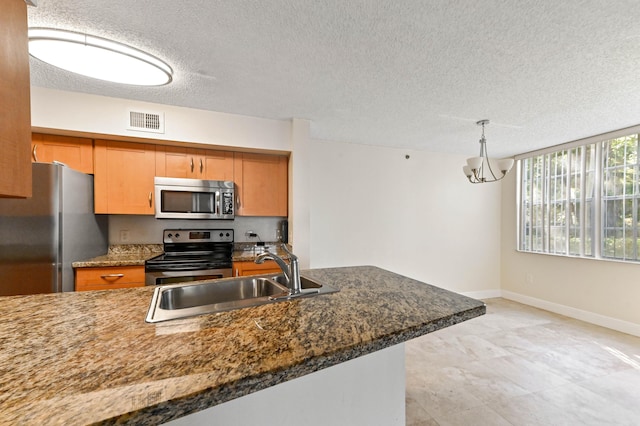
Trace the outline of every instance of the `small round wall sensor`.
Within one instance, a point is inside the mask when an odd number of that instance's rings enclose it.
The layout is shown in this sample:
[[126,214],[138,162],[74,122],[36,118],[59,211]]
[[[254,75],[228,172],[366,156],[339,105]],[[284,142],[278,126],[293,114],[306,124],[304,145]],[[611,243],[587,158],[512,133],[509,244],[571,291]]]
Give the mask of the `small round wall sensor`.
[[405,159],[410,159],[410,155],[406,154],[405,157]]

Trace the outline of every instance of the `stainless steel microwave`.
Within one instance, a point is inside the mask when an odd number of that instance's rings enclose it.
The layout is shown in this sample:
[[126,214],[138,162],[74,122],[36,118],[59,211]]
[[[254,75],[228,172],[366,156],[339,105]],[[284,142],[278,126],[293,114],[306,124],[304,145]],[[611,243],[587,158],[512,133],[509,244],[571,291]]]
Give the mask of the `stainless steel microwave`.
[[235,196],[234,191],[235,187],[234,182],[178,178],[155,177],[154,181],[155,187],[155,217],[162,219],[234,219],[234,204]]

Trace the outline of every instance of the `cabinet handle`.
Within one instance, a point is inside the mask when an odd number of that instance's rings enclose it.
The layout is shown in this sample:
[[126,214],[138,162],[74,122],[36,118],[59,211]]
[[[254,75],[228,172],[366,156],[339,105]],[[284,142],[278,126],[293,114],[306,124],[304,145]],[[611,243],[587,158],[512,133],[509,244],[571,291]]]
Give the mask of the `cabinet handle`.
[[191,158],[190,163],[190,169],[193,174],[194,168],[194,163],[193,158]]
[[203,173],[203,161],[201,157],[200,160],[200,173]]
[[239,275],[239,271],[236,267],[235,272],[235,276],[238,277]]
[[38,162],[37,153],[37,144],[34,144],[32,152],[32,155],[35,162]]
[[151,191],[150,190],[148,199],[149,205],[149,207],[152,207],[152,202],[153,198],[152,196],[153,192]]
[[238,195],[236,198],[236,210],[239,210],[241,206],[240,198]]
[[114,278],[120,278],[124,277],[124,274],[120,273],[115,274],[115,273],[113,274],[109,274],[101,275],[101,278],[105,279]]

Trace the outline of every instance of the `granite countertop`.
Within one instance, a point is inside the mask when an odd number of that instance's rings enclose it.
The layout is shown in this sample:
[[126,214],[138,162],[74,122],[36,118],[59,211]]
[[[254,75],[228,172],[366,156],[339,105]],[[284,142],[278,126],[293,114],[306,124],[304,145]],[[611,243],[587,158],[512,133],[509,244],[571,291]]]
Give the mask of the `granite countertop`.
[[[72,263],[72,268],[107,267],[130,266],[144,266],[146,260],[163,253],[163,244],[127,244],[125,245],[115,245],[109,246],[108,253],[103,255],[84,260],[78,261]],[[258,247],[253,243],[235,243],[232,257],[234,262],[247,261],[254,261],[256,256],[263,252],[264,248]],[[266,247],[271,251],[282,257],[287,258],[286,254],[278,244],[274,243],[267,243]]]
[[267,249],[273,253],[287,260],[288,256],[286,252],[282,248],[280,243],[266,243],[264,247],[257,246],[253,243],[235,243],[233,254],[233,262],[250,261],[254,261],[256,257]]
[[128,244],[126,245],[113,245],[109,246],[107,254],[84,260],[71,263],[73,268],[106,267],[129,266],[144,266],[145,261],[150,258],[157,256],[163,252],[163,244]]
[[353,267],[307,270],[301,274],[338,288],[341,292],[244,309],[152,324],[144,321],[153,290],[149,287],[116,290],[1,297],[0,326],[0,424],[56,424],[75,425],[95,423],[158,424],[414,338],[486,313],[482,302],[370,266]]

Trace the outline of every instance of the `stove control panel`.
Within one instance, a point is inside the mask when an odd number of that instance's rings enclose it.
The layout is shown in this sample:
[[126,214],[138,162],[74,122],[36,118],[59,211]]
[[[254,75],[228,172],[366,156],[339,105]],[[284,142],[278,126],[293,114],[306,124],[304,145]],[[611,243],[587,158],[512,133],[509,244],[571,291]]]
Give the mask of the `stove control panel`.
[[163,233],[163,243],[176,244],[208,243],[215,242],[234,242],[234,233],[233,229],[166,229]]

